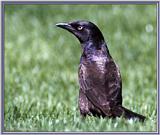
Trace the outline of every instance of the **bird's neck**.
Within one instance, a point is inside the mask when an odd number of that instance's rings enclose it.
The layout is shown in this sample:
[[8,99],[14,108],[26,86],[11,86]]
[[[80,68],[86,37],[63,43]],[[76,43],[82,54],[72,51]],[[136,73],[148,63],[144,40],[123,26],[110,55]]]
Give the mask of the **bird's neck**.
[[107,46],[105,42],[106,41],[101,40],[100,42],[89,41],[83,44],[81,44],[83,54],[90,55],[96,55],[98,51],[99,52],[103,52],[101,53],[107,56],[110,56],[110,54]]
[[87,50],[85,49],[89,50],[87,49],[92,50],[97,50],[101,49],[101,48],[105,42],[103,40],[99,41],[95,40],[88,40],[87,42],[83,43],[81,43],[81,46],[82,50]]

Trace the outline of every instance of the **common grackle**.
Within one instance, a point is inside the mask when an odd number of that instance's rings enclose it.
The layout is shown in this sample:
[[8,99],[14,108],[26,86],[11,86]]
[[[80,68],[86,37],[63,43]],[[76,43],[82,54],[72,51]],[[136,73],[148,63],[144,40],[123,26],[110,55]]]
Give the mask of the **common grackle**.
[[82,116],[90,115],[106,117],[112,118],[119,117],[124,117],[128,119],[133,118],[135,118],[141,121],[144,121],[146,117],[144,116],[131,111],[122,106],[122,81],[120,72],[119,68],[111,56],[106,44],[103,36],[101,32],[97,26],[91,22],[87,21],[72,21],[74,22],[64,23],[59,23],[55,25],[59,27],[67,30],[73,34],[77,37],[81,44],[82,51],[82,55],[80,60],[79,71],[79,82],[80,86],[79,97],[79,106],[80,112]]

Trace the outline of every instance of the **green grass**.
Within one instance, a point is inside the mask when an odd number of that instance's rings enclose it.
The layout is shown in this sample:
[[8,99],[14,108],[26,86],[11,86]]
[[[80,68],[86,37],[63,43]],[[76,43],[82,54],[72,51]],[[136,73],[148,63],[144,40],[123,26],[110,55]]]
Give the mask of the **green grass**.
[[[59,132],[68,131],[107,131],[131,131],[135,132],[140,131],[145,131],[152,132],[157,130],[157,109],[156,66],[156,5],[68,5],[5,5],[5,98],[5,104],[4,131],[55,131]],[[72,21],[72,20],[82,19],[89,20],[97,24],[103,33],[107,43],[111,54],[120,68],[123,82],[123,102],[124,106],[136,112],[144,115],[148,118],[145,123],[141,123],[135,120],[126,120],[122,118],[118,118],[114,120],[91,117],[87,117],[86,119],[82,119],[79,113],[78,106],[78,97],[79,89],[77,72],[81,53],[81,49],[78,40],[68,32],[56,27],[55,23]]]

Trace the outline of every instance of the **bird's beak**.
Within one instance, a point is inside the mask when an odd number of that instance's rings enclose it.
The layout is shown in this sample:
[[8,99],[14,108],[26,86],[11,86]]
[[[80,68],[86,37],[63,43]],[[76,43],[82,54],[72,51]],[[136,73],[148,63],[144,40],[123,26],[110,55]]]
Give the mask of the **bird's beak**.
[[74,29],[73,28],[70,24],[66,23],[57,23],[56,26],[67,30],[71,32],[73,32]]

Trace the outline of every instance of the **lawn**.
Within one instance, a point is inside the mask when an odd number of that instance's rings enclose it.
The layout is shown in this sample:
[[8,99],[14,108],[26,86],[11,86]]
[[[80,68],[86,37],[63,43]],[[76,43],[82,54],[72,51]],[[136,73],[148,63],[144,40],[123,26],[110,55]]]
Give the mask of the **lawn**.
[[[5,66],[4,113],[4,131],[50,131],[55,132],[86,131],[100,131],[104,132],[129,131],[137,132],[139,131],[152,132],[157,130],[157,97],[156,60],[157,62],[156,53],[156,5],[5,5]],[[103,33],[109,48],[111,55],[119,66],[121,71],[123,87],[123,105],[129,109],[138,113],[145,115],[147,119],[144,123],[134,120],[128,120],[121,118],[114,119],[89,117],[82,119],[79,112],[78,105],[79,84],[78,83],[78,67],[81,54],[81,49],[78,40],[68,32],[56,27],[55,24],[59,22],[66,22],[79,19],[91,21],[98,25]]]

